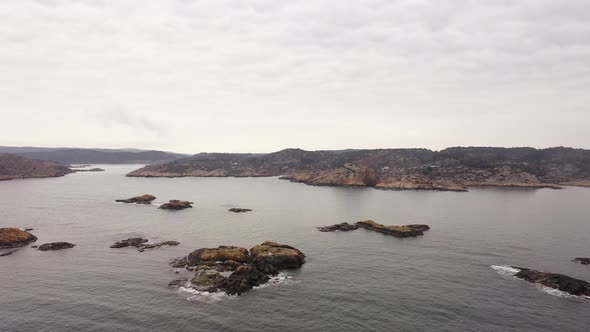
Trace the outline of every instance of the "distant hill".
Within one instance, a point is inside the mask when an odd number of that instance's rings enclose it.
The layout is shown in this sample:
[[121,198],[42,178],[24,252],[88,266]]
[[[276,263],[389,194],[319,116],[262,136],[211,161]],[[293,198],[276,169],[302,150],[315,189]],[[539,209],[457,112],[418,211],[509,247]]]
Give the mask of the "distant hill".
[[590,181],[590,150],[559,147],[546,149],[521,148],[473,147],[455,147],[437,151],[422,149],[389,149],[322,151],[307,151],[299,149],[288,149],[266,154],[203,153],[162,164],[148,166],[129,173],[128,176],[152,177],[217,176],[278,176],[283,175],[283,179],[315,185],[369,186],[384,189],[419,189],[464,191],[469,186],[496,186],[543,187],[558,188],[557,184],[587,185]]
[[72,172],[67,166],[48,161],[33,160],[14,154],[0,153],[0,180],[8,180],[20,178],[32,178],[55,177],[63,176]]
[[168,152],[131,149],[90,149],[68,148],[47,148],[25,147],[0,147],[0,153],[5,152],[17,154],[31,159],[51,161],[67,164],[148,164],[165,162],[174,160],[179,158],[186,157],[186,155]]

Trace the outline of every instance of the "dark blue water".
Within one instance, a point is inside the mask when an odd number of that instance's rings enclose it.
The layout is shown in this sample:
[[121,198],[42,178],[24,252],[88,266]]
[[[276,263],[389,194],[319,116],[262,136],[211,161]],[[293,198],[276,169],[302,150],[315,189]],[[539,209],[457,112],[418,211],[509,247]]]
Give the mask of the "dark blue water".
[[[73,174],[60,178],[0,182],[0,226],[33,227],[39,242],[66,241],[78,244],[72,249],[45,253],[27,247],[0,259],[0,331],[421,331],[588,331],[590,300],[559,295],[495,270],[491,266],[518,265],[590,280],[590,267],[570,262],[573,257],[590,255],[590,189],[572,188],[561,190],[514,190],[480,189],[465,193],[312,187],[271,178],[201,178],[159,179],[125,178],[124,174],[137,166],[101,166],[108,172]],[[198,248],[225,245],[251,246],[270,239],[295,246],[307,254],[308,260],[301,270],[287,272],[282,280],[239,297],[193,294],[166,287],[169,281],[179,277],[168,265],[168,261]],[[320,233],[315,227],[345,221],[352,222],[369,218],[385,224],[427,223],[433,228],[420,238],[400,239],[362,230],[346,233]],[[147,193],[157,195],[157,204],[175,198],[195,201],[195,208],[177,212],[161,211],[152,206],[116,204],[113,200]],[[139,253],[133,249],[109,249],[113,242],[132,236],[141,236],[156,240],[178,240],[182,245]],[[226,210],[233,205],[255,209],[251,214],[232,214]]]

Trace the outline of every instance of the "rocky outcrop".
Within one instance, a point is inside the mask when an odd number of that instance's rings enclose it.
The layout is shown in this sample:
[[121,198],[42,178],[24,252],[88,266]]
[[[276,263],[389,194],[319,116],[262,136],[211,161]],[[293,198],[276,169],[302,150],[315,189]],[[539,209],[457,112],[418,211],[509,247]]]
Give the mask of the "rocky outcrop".
[[[267,241],[248,250],[244,248],[231,246],[220,246],[216,248],[204,248],[196,250],[184,257],[178,258],[171,263],[172,267],[183,268],[196,272],[193,279],[183,278],[172,281],[169,286],[176,286],[189,287],[199,291],[211,292],[223,291],[229,294],[242,294],[257,286],[265,283],[273,276],[277,275],[280,269],[291,269],[301,267],[305,262],[305,254],[293,247],[271,241]],[[230,276],[224,276],[223,273],[231,272]]]
[[117,199],[116,202],[125,203],[146,204],[151,204],[154,199],[155,201],[156,197],[155,196],[148,194],[138,196],[127,199]]
[[57,250],[72,248],[76,245],[71,243],[65,242],[51,242],[53,243],[48,243],[38,246],[38,250],[42,251]]
[[512,267],[520,271],[515,274],[515,277],[527,281],[563,291],[572,295],[581,296],[581,295],[590,296],[590,283],[564,275],[553,273],[548,273],[521,267]]
[[174,200],[170,200],[169,203],[162,204],[159,208],[159,209],[170,210],[180,210],[188,208],[192,208],[192,206],[193,202],[188,201]]
[[410,237],[414,237],[425,234],[423,233],[431,228],[427,225],[419,224],[415,224],[400,226],[388,226],[377,223],[371,220],[357,222],[356,225],[362,228],[373,231],[379,232],[385,234],[403,238]]
[[68,166],[48,161],[43,161],[30,159],[14,154],[0,153],[0,180],[8,180],[24,178],[34,178],[57,177],[63,176],[72,172]]
[[172,267],[181,267],[194,270],[195,269],[214,269],[220,271],[224,271],[233,270],[242,264],[250,263],[253,259],[247,249],[233,246],[220,246],[216,248],[203,248],[193,251],[188,255],[172,262]]
[[166,241],[152,244],[148,244],[148,239],[138,238],[130,238],[117,242],[109,247],[112,248],[137,247],[138,251],[142,252],[147,249],[151,249],[158,248],[164,246],[175,246],[180,244],[180,242],[174,241]]
[[588,265],[590,264],[590,258],[589,258],[577,257],[579,258],[575,258],[573,261],[581,264]]
[[360,227],[359,226],[355,224],[350,224],[346,222],[342,222],[344,223],[337,224],[330,226],[317,227],[317,229],[321,232],[325,232],[344,231],[351,231],[356,230]]
[[231,295],[235,294],[240,295],[247,292],[253,288],[267,282],[270,278],[268,275],[259,270],[253,265],[245,265],[239,267],[230,276],[219,283],[219,287],[227,293]]
[[201,271],[197,271],[193,278],[190,281],[191,287],[197,291],[208,292],[212,293],[218,291],[219,287],[223,284],[226,278],[222,276],[219,272],[208,270],[203,270]]
[[250,252],[253,257],[253,261],[255,264],[264,263],[271,265],[277,269],[293,269],[301,267],[305,262],[305,256],[302,252],[295,248],[287,245],[281,244],[271,241],[267,241],[250,249]]
[[236,213],[241,213],[253,211],[251,209],[243,208],[230,208],[228,211]]
[[26,231],[16,228],[0,228],[0,249],[9,248],[15,248],[27,245],[28,244],[37,240],[37,237]]
[[331,170],[327,170],[316,172],[293,173],[280,177],[280,179],[317,186],[339,186],[362,187],[375,187],[380,181],[379,177],[376,172],[366,167],[363,167],[355,164],[347,163],[341,167]]

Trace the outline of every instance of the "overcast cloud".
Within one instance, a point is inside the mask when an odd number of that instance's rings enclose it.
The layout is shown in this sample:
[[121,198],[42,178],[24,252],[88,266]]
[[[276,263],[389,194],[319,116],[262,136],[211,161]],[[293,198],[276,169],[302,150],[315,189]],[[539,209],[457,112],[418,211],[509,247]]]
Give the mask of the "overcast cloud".
[[546,147],[559,145],[590,148],[590,1],[584,0],[471,0],[370,0],[360,1],[326,0],[286,1],[273,0],[81,1],[37,0],[4,0],[0,4],[0,145],[11,145],[154,148],[190,153],[202,151],[264,152],[290,147],[321,149],[396,147],[424,147],[436,149],[459,145],[525,146]]

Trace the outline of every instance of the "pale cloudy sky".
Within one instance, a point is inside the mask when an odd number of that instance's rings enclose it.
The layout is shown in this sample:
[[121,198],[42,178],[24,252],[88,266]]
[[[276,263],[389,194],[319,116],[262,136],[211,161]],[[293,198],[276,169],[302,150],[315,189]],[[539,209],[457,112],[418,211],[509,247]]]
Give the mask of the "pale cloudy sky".
[[335,0],[241,0],[113,1],[0,0],[0,145],[10,145],[153,148],[191,153],[203,151],[262,152],[291,147],[322,149],[393,147],[423,147],[437,149],[449,146],[465,145],[549,147],[559,145],[590,148],[590,0],[371,0],[357,1]]

